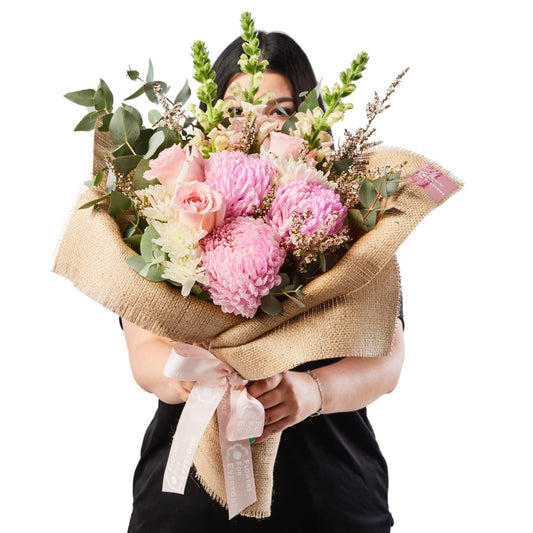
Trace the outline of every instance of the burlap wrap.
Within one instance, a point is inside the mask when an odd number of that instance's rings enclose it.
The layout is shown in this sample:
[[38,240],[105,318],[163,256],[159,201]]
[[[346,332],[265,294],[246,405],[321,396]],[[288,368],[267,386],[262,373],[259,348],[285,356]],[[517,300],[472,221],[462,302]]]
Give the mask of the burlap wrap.
[[[394,255],[397,249],[417,224],[432,210],[448,197],[437,203],[420,187],[407,181],[402,183],[394,196],[388,199],[390,209],[386,211],[375,228],[357,241],[335,267],[305,286],[305,310],[288,300],[283,303],[283,312],[277,316],[259,315],[251,320],[223,313],[218,307],[191,297],[183,298],[178,290],[168,284],[147,281],[125,263],[125,258],[135,253],[123,242],[116,223],[102,207],[74,211],[59,247],[54,268],[55,272],[70,279],[82,292],[124,318],[154,333],[182,342],[204,342],[213,354],[233,367],[246,379],[257,380],[290,369],[304,362],[343,356],[373,357],[389,355],[400,295],[399,275]],[[199,479],[211,496],[225,506],[225,490],[216,421],[213,417],[202,439],[194,460]],[[273,467],[280,436],[252,446],[258,501],[241,513],[247,516],[269,517],[273,482]],[[379,149],[371,155],[370,166],[394,165],[407,160],[401,175],[406,179],[428,163],[456,183],[459,189],[461,185],[450,173],[420,155],[397,149]],[[103,151],[113,149],[107,136],[96,133],[93,172],[103,167]],[[98,197],[92,189],[81,193],[77,206]]]

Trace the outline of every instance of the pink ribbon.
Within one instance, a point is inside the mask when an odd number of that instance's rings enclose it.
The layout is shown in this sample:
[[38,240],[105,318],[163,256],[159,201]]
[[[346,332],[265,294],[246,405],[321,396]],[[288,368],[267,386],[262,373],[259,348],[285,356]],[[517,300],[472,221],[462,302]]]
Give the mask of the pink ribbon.
[[184,408],[174,436],[163,479],[163,491],[184,494],[185,486],[198,444],[213,413],[217,410],[217,416],[228,507],[230,519],[257,500],[256,494],[250,445],[249,439],[262,435],[264,424],[264,410],[262,404],[248,393],[246,387],[247,382],[230,366],[221,361],[208,351],[200,347],[188,344],[178,343],[173,347],[164,371],[165,376],[179,380],[196,382]]

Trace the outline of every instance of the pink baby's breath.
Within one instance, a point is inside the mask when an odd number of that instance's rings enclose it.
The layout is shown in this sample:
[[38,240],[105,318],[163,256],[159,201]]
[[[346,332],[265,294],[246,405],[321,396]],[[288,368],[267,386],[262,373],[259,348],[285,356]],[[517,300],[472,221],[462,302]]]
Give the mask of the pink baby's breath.
[[240,315],[249,318],[254,317],[262,298],[269,293],[271,288],[279,284],[281,280],[278,273],[285,259],[285,251],[280,245],[280,238],[276,231],[261,220],[248,217],[238,217],[217,228],[201,241],[203,266],[209,279],[207,288],[214,303],[220,306],[224,312]]
[[247,155],[239,151],[222,151],[211,155],[205,165],[205,180],[211,188],[222,194],[226,202],[226,217],[230,218],[255,214],[255,207],[260,207],[264,197],[270,188],[277,171],[273,164],[254,156]]

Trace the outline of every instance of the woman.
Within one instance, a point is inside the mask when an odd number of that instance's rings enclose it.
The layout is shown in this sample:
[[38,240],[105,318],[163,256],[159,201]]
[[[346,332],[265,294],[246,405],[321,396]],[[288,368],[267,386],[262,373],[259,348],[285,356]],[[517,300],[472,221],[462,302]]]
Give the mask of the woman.
[[[134,502],[129,531],[167,533],[185,530],[204,531],[213,526],[219,531],[362,532],[380,533],[389,531],[393,522],[387,504],[387,468],[366,415],[365,406],[395,388],[400,375],[404,354],[402,325],[398,318],[390,358],[359,358],[349,357],[311,363],[248,385],[249,393],[260,401],[265,409],[265,426],[259,442],[278,432],[283,431],[275,467],[272,516],[262,520],[238,516],[228,521],[226,510],[213,501],[199,485],[192,472],[184,496],[161,492],[162,478],[172,437],[185,402],[194,383],[173,380],[163,376],[163,369],[174,341],[154,335],[129,322],[123,323],[133,375],[140,386],[158,397],[159,407],[145,437],[134,481]],[[283,121],[285,116],[280,107],[290,114],[297,108],[303,91],[310,91],[317,83],[307,56],[294,41],[284,34],[259,32],[263,58],[269,61],[258,95],[271,91],[274,96],[268,103],[264,112]],[[248,76],[241,73],[237,65],[242,43],[240,37],[226,48],[214,65],[220,98],[230,98],[226,89],[234,81],[247,87]]]

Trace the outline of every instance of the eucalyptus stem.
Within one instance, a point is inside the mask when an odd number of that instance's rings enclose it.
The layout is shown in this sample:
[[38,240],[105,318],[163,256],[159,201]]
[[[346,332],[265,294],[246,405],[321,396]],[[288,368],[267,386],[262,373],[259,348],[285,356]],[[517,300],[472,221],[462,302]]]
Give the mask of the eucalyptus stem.
[[375,199],[370,207],[367,211],[367,212],[363,217],[363,221],[367,221],[366,220],[370,214],[374,209],[377,203],[382,197],[381,193],[378,192]]

